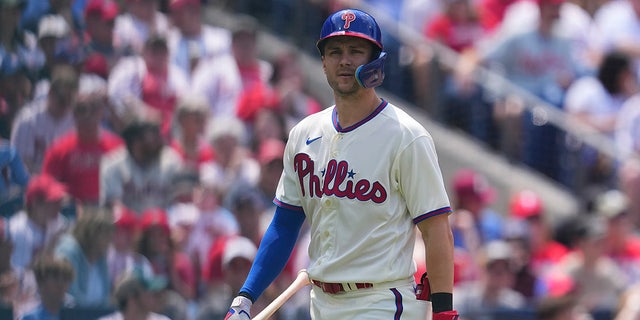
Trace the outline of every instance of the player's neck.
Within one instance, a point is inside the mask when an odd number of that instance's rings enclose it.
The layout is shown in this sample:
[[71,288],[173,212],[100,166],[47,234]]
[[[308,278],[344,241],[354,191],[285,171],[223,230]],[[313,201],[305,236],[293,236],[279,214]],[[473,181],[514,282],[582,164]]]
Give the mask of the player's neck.
[[362,90],[362,94],[345,96],[335,96],[338,121],[341,127],[345,128],[357,123],[369,115],[379,106],[382,101],[376,94],[374,90]]

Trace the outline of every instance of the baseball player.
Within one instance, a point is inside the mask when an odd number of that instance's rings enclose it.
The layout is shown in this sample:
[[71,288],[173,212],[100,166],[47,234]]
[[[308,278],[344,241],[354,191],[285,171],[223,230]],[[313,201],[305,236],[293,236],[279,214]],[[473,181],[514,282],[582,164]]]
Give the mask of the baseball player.
[[[311,319],[426,319],[428,305],[425,300],[431,300],[435,320],[456,320],[459,314],[452,307],[453,271],[453,239],[447,216],[452,212],[439,167],[432,138],[422,126],[399,108],[378,97],[374,88],[382,83],[385,56],[379,28],[374,18],[361,10],[347,9],[332,14],[324,23],[318,45],[326,78],[334,93],[335,105],[306,118],[292,129],[284,154],[284,168],[275,197],[277,208],[273,219],[261,242],[260,247],[246,282],[233,302],[225,320],[249,319],[252,304],[281,271],[288,259],[305,218],[310,226],[309,265],[307,270],[311,283]],[[416,226],[420,229],[426,248],[426,263],[429,277],[416,287],[413,275],[416,270],[412,256]]]

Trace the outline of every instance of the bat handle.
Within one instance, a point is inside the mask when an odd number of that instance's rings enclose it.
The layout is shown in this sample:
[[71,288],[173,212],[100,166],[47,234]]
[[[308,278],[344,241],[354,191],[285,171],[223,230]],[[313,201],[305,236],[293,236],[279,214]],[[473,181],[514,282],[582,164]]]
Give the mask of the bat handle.
[[297,292],[304,287],[310,284],[309,277],[305,269],[303,269],[298,272],[296,279],[277,297],[266,307],[257,315],[252,320],[266,320],[276,312],[287,301]]

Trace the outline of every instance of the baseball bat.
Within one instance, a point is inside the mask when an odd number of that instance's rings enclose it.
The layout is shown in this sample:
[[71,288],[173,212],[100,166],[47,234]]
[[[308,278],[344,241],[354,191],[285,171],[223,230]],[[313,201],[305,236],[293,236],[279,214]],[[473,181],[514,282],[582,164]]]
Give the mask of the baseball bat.
[[304,287],[310,284],[310,281],[307,273],[305,269],[303,269],[298,272],[296,279],[276,298],[266,307],[258,314],[252,320],[267,320],[271,316],[289,299],[298,291]]

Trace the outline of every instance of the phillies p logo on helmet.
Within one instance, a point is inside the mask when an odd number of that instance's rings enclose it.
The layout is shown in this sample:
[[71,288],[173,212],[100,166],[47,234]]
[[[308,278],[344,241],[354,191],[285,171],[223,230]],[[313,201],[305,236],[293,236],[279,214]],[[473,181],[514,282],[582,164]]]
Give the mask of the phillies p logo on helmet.
[[341,17],[345,22],[344,25],[344,29],[349,29],[350,25],[352,21],[355,21],[356,17],[356,16],[353,12],[349,11],[343,13]]

